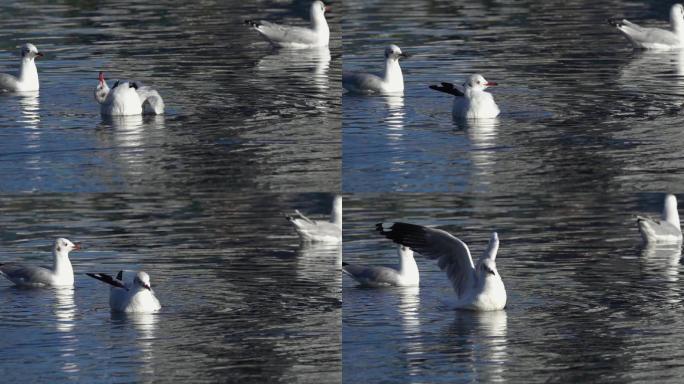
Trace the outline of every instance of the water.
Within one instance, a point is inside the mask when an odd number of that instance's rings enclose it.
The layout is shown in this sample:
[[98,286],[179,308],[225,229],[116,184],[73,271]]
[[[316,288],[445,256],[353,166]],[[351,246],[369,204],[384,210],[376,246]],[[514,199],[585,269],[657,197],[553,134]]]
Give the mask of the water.
[[[276,51],[241,22],[246,18],[262,18],[296,24],[308,23],[308,1],[291,3],[219,1],[187,2],[168,1],[156,2],[122,1],[104,4],[81,1],[58,2],[35,1],[5,3],[0,6],[0,71],[14,73],[18,68],[18,45],[31,41],[47,56],[38,61],[41,92],[22,96],[0,94],[0,187],[7,192],[42,191],[94,192],[175,190],[181,192],[201,190],[332,191],[340,188],[340,46],[339,13],[330,14],[331,50]],[[103,119],[92,95],[101,69],[112,84],[114,79],[132,79],[157,88],[167,104],[167,114],[154,118]]]
[[619,194],[601,197],[589,192],[550,195],[543,192],[531,192],[524,196],[512,194],[432,194],[356,195],[345,199],[344,256],[346,262],[377,265],[398,263],[394,243],[373,232],[374,224],[381,221],[403,221],[439,227],[453,233],[468,244],[474,257],[479,258],[486,246],[490,231],[497,229],[501,242],[496,264],[509,294],[506,310],[489,313],[474,313],[452,309],[447,303],[454,290],[434,261],[416,255],[421,281],[419,289],[363,289],[345,276],[343,283],[343,376],[345,382],[566,382],[679,382],[684,369],[682,358],[681,311],[683,299],[681,249],[642,249],[634,213],[658,215],[662,207],[662,194],[649,193]]
[[[392,42],[414,56],[402,62],[406,87],[404,97],[366,97],[343,94],[343,187],[346,192],[402,191],[416,192],[449,191],[470,193],[500,188],[524,194],[532,188],[545,187],[549,192],[587,190],[663,190],[683,182],[682,157],[684,115],[680,109],[684,92],[684,56],[680,53],[635,53],[622,35],[604,21],[607,17],[623,15],[648,25],[665,26],[671,3],[651,1],[619,4],[572,0],[545,4],[535,1],[468,1],[374,1],[345,1],[343,24],[344,70],[382,70],[383,47]],[[494,122],[465,124],[451,119],[452,97],[428,89],[428,85],[445,81],[462,83],[467,75],[478,72],[500,86],[489,88],[503,112]]]
[[[77,280],[73,289],[16,289],[4,279],[0,282],[0,360],[0,372],[5,382],[218,382],[252,382],[315,383],[340,381],[340,300],[339,247],[303,247],[283,215],[296,207],[317,217],[327,217],[333,196],[325,194],[248,195],[237,194],[194,194],[182,197],[173,193],[145,194],[112,193],[108,194],[7,195],[0,197],[0,261],[19,260],[38,265],[51,264],[50,250],[55,237],[64,236],[83,243],[84,250],[70,254]],[[124,316],[109,313],[107,285],[83,275],[87,272],[115,273],[120,269],[145,270],[151,274],[151,282],[163,306],[160,313],[144,316]]]

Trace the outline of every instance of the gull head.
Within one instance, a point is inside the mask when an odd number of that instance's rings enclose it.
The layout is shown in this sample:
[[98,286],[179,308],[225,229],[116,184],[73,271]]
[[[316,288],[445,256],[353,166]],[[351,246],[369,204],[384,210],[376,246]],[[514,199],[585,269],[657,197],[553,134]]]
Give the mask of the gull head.
[[400,59],[401,58],[407,58],[410,56],[407,54],[402,52],[402,51],[397,45],[391,44],[385,48],[385,58],[389,60],[393,60],[395,61]]
[[318,18],[323,17],[325,13],[330,11],[330,7],[325,5],[322,1],[317,0],[313,2],[310,9],[311,17],[314,18]]
[[474,74],[469,77],[463,85],[464,87],[476,90],[484,90],[490,86],[494,86],[498,84],[496,83],[487,81],[482,75],[478,74]]
[[670,14],[670,18],[671,24],[680,24],[684,23],[684,6],[681,4],[674,4],[671,8]]
[[103,103],[106,99],[107,96],[110,90],[105,80],[103,72],[99,72],[98,83],[97,87],[95,89],[94,95],[96,100],[99,103]]
[[151,291],[151,288],[150,279],[149,275],[145,272],[139,271],[136,275],[133,282],[134,284],[135,285],[148,290]]
[[73,250],[81,250],[81,243],[74,243],[69,240],[65,238],[59,238],[55,240],[54,249],[55,254],[64,254],[68,255],[69,252]]
[[30,43],[27,43],[21,46],[21,54],[22,58],[28,59],[31,60],[35,59],[37,57],[41,57],[44,55],[40,52],[39,52],[35,45],[34,45]]

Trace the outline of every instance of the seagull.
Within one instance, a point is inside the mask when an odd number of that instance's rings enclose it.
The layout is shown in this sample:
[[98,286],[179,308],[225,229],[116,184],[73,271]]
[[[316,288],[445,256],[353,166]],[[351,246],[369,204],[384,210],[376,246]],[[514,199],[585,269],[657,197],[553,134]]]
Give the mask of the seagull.
[[498,116],[500,111],[491,94],[485,91],[486,87],[498,85],[496,83],[487,81],[481,74],[472,74],[463,85],[464,90],[459,89],[451,83],[441,83],[441,86],[432,85],[428,88],[453,95],[455,96],[452,111],[453,117],[458,118],[474,119],[481,118],[494,118]]
[[457,299],[456,308],[480,311],[500,310],[505,307],[507,299],[506,291],[502,280],[497,270],[495,260],[499,245],[499,241],[497,233],[493,231],[487,248],[476,264],[474,264],[469,250],[466,244],[446,231],[412,224],[396,222],[388,230],[384,229],[382,223],[377,224],[376,230],[381,234],[397,243],[404,245],[429,258],[437,261],[440,268],[445,271],[455,290]]
[[39,81],[37,69],[35,62],[35,58],[44,56],[32,43],[25,43],[21,49],[21,55],[22,59],[18,77],[7,74],[0,74],[0,90],[3,90],[13,92],[24,92],[39,91]]
[[150,278],[148,274],[142,271],[137,272],[133,280],[128,282],[123,282],[123,271],[120,271],[115,278],[103,273],[87,273],[87,275],[110,285],[110,297],[109,302],[111,310],[115,312],[138,313],[147,313],[156,312],[162,308],[152,289],[150,283]]
[[321,242],[338,243],[341,241],[342,229],[342,197],[338,195],[334,197],[333,208],[331,214],[331,221],[317,221],[309,219],[296,209],[294,213],[300,217],[286,216],[287,220],[291,222],[295,227],[295,229],[303,242]]
[[682,233],[680,227],[680,223],[677,205],[677,200],[675,196],[671,194],[667,194],[664,201],[664,206],[661,219],[653,219],[641,216],[637,216],[637,221],[640,233],[645,243],[682,243]]
[[684,7],[680,4],[675,4],[671,7],[670,14],[670,23],[671,29],[667,30],[658,28],[644,28],[625,19],[615,18],[608,19],[608,22],[622,32],[635,48],[642,49],[657,49],[664,50],[684,47]]
[[310,11],[311,27],[302,27],[281,25],[261,20],[246,20],[244,23],[252,27],[274,46],[289,48],[303,48],[326,47],[329,43],[329,28],[325,16],[325,12],[331,10],[321,1],[315,1],[311,3]]
[[95,98],[100,105],[101,115],[115,116],[149,114],[164,114],[164,103],[161,97],[156,90],[146,86],[140,86],[134,82],[124,82],[116,81],[111,90],[106,83],[103,72],[99,72],[99,84],[95,89]]
[[383,73],[378,75],[369,73],[343,73],[343,87],[350,92],[363,94],[380,93],[402,93],[404,89],[403,74],[398,61],[402,58],[406,58],[410,57],[397,46],[392,44],[385,48],[385,68]]
[[397,251],[400,261],[399,266],[362,266],[343,263],[342,271],[351,277],[363,286],[373,287],[396,286],[404,287],[407,286],[419,286],[419,271],[413,255],[413,251],[407,247],[399,245]]
[[72,265],[69,259],[69,252],[75,250],[81,250],[80,243],[73,243],[69,240],[65,238],[58,238],[55,242],[53,250],[54,263],[52,268],[34,266],[30,266],[14,263],[8,263],[0,264],[0,274],[16,285],[22,287],[39,287],[62,286],[73,286],[74,280]]

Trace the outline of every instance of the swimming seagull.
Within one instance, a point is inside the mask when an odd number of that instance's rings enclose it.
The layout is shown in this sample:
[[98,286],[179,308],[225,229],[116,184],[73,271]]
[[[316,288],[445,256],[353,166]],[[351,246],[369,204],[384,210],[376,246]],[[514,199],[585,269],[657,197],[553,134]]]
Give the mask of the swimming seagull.
[[428,88],[450,94],[455,96],[452,109],[453,117],[471,119],[481,118],[494,118],[498,116],[500,111],[491,94],[485,91],[488,87],[497,85],[497,83],[487,81],[481,74],[472,74],[463,85],[464,90],[458,89],[453,83],[441,83],[441,86],[431,85]]
[[384,229],[382,223],[377,224],[376,230],[381,234],[397,243],[410,247],[415,251],[429,258],[437,261],[440,268],[445,271],[456,293],[457,300],[456,304],[457,308],[482,311],[499,310],[505,307],[507,299],[506,291],[502,280],[497,270],[495,260],[499,245],[499,241],[497,233],[493,231],[487,248],[476,264],[474,264],[469,250],[466,244],[457,238],[443,230],[405,223],[396,222],[388,230]]
[[39,91],[39,82],[37,68],[34,60],[38,57],[42,57],[43,55],[33,44],[27,43],[21,47],[21,55],[22,59],[18,77],[7,74],[0,74],[0,90],[3,90],[13,92],[24,92]]
[[677,205],[677,200],[675,196],[671,194],[667,194],[664,201],[664,206],[661,219],[654,219],[641,216],[637,216],[637,221],[640,232],[645,243],[672,243],[676,244],[682,242],[682,233],[680,227],[680,223]]
[[675,4],[671,7],[670,14],[670,23],[671,29],[667,30],[658,28],[644,28],[625,19],[615,18],[608,19],[608,22],[622,32],[635,48],[648,49],[671,49],[684,47],[684,7],[680,4]]
[[413,255],[413,251],[407,247],[399,245],[397,252],[400,261],[398,266],[363,266],[343,263],[342,271],[351,277],[363,286],[373,287],[396,286],[419,286],[419,271]]
[[6,263],[0,264],[0,275],[5,277],[16,285],[22,287],[38,287],[61,286],[73,286],[74,280],[73,270],[69,258],[69,252],[73,250],[81,250],[80,243],[73,243],[69,240],[65,238],[57,238],[54,244],[53,252],[54,262],[52,268],[45,267],[31,266],[15,263]]
[[148,114],[164,114],[164,104],[163,100],[157,91],[147,86],[141,86],[134,82],[124,82],[116,81],[111,90],[106,83],[103,72],[99,72],[99,81],[94,93],[96,101],[100,104],[100,110],[102,115],[118,116]]
[[359,73],[343,73],[343,87],[347,90],[354,93],[368,94],[373,93],[401,93],[404,89],[403,75],[399,62],[400,59],[410,57],[397,46],[392,44],[386,47],[385,52],[385,66],[383,74]]
[[310,11],[311,27],[285,26],[261,20],[246,20],[244,23],[252,27],[274,46],[290,48],[308,48],[328,46],[330,33],[328,24],[325,17],[325,12],[331,9],[321,1],[315,1],[311,3]]
[[133,280],[128,282],[123,282],[123,271],[120,271],[115,278],[103,273],[87,273],[87,275],[110,285],[110,297],[109,302],[111,310],[115,312],[140,313],[147,313],[159,311],[161,306],[152,289],[150,283],[150,278],[148,274],[142,271],[137,272]]
[[299,217],[286,216],[287,220],[293,224],[301,240],[305,242],[331,242],[338,243],[341,241],[342,233],[342,197],[338,195],[334,197],[333,208],[331,214],[331,221],[317,221],[309,219],[296,209],[295,212]]

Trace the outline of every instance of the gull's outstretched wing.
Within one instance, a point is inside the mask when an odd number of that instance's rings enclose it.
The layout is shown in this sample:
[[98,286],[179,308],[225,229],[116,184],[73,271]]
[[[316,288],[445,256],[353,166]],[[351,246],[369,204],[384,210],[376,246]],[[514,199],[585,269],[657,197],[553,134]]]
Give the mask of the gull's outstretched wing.
[[412,224],[396,222],[387,231],[383,228],[382,223],[377,224],[376,228],[381,234],[397,243],[408,247],[432,260],[436,260],[440,268],[445,271],[459,299],[474,286],[476,279],[474,264],[469,250],[466,244],[454,236],[443,230]]

